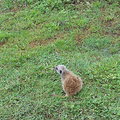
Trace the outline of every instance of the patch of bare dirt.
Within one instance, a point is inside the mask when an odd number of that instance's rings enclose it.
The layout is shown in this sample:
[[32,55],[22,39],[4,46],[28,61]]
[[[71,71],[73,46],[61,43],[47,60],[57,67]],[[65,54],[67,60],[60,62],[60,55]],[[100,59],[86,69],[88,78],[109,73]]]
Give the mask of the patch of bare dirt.
[[[84,39],[86,39],[89,35],[91,33],[91,31],[89,27],[83,29],[81,33],[78,33],[76,34],[75,39],[77,41],[78,44],[82,44]],[[82,34],[81,34],[82,33]]]
[[[28,7],[24,5],[25,6],[17,6],[9,9],[3,10],[0,11],[0,14],[3,14],[11,12],[15,13],[24,9]],[[0,3],[2,5],[4,3]],[[0,7],[2,7],[1,5]]]
[[0,47],[1,47],[7,42],[4,41],[2,42],[0,42]]
[[83,35],[79,35],[78,33],[75,37],[75,39],[77,42],[77,43],[81,44],[83,40],[84,38],[85,40],[85,36]]
[[112,20],[106,20],[108,21],[103,20],[102,23],[103,21],[103,26],[104,24],[107,28],[108,27],[114,26],[114,19],[110,19]]
[[64,39],[65,35],[64,33],[60,33],[54,36],[54,37],[43,40],[34,40],[29,43],[30,47],[35,48],[33,47],[40,46],[47,45],[54,42],[59,39]]
[[9,11],[14,12],[20,11],[20,8],[14,8]]
[[[103,23],[103,27],[105,27],[104,31],[103,29],[103,34],[106,35],[110,35],[115,36],[117,36],[115,37],[120,36],[120,28],[118,27],[117,26],[118,23],[113,20],[108,20],[110,21],[104,21]],[[111,30],[112,30],[112,31],[111,32]]]

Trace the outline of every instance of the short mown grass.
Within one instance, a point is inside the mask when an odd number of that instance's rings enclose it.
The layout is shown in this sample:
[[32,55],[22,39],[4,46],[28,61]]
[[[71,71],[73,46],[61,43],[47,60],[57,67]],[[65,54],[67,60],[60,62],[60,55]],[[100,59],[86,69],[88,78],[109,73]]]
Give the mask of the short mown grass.
[[[81,3],[73,6],[71,4],[67,7],[56,10],[41,11],[42,6],[30,7],[27,6],[14,11],[11,7],[6,11],[2,7],[3,11],[0,16],[0,87],[0,119],[3,120],[70,120],[120,120],[120,19],[119,15],[120,11],[119,4],[116,2],[109,3],[105,2],[94,1],[94,2]],[[84,85],[82,91],[75,96],[66,98],[59,97],[64,95],[61,85],[60,77],[53,69],[53,67],[59,64],[63,64],[83,79]],[[54,94],[58,95],[58,97],[53,95]],[[6,2],[4,5],[8,6]]]

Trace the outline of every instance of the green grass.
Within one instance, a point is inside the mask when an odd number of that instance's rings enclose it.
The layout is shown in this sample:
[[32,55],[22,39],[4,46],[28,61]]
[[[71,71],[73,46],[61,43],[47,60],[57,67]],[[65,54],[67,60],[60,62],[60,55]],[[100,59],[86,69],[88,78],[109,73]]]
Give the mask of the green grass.
[[[0,14],[0,83],[0,120],[5,120],[54,120],[116,120],[120,119],[120,19],[119,14],[120,10],[118,2],[109,4],[106,2],[98,2],[91,2],[90,4],[84,3],[77,4],[76,6],[71,7],[71,5],[65,8],[62,7],[60,10],[49,10],[45,14],[41,9],[45,10],[45,6],[39,5],[35,7],[27,7],[11,11],[12,7],[9,8],[8,3],[1,3],[7,6],[6,9],[2,7],[0,8],[4,11]],[[61,86],[60,77],[53,69],[53,67],[59,64],[63,64],[83,79],[84,85],[82,91],[74,97],[64,98],[52,96],[53,93],[60,96],[64,94]]]

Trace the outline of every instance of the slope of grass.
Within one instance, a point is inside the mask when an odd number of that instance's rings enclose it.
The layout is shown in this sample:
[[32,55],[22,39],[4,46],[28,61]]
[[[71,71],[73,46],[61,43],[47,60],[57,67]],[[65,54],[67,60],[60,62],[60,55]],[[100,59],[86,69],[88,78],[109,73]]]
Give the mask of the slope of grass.
[[[84,119],[91,120],[116,120],[120,119],[120,81],[120,19],[119,15],[120,11],[119,4],[115,3],[109,4],[99,1],[88,4],[82,3],[75,6],[74,9],[68,8],[57,11],[51,11],[44,14],[37,8],[27,8],[23,9],[11,12],[11,11],[1,13],[0,18],[0,88],[0,119],[5,120],[48,120],[86,120]],[[68,98],[64,98],[53,96],[53,94],[60,95],[64,95],[62,89],[59,75],[53,71],[53,67],[59,64],[64,64],[71,70],[82,78],[84,82],[83,90],[76,96]]]

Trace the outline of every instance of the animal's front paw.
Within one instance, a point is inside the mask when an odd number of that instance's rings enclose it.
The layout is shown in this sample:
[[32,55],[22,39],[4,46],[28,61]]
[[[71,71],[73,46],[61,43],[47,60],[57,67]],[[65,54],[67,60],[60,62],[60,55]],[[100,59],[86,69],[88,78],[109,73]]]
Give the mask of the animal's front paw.
[[66,94],[65,97],[68,97],[70,95]]

